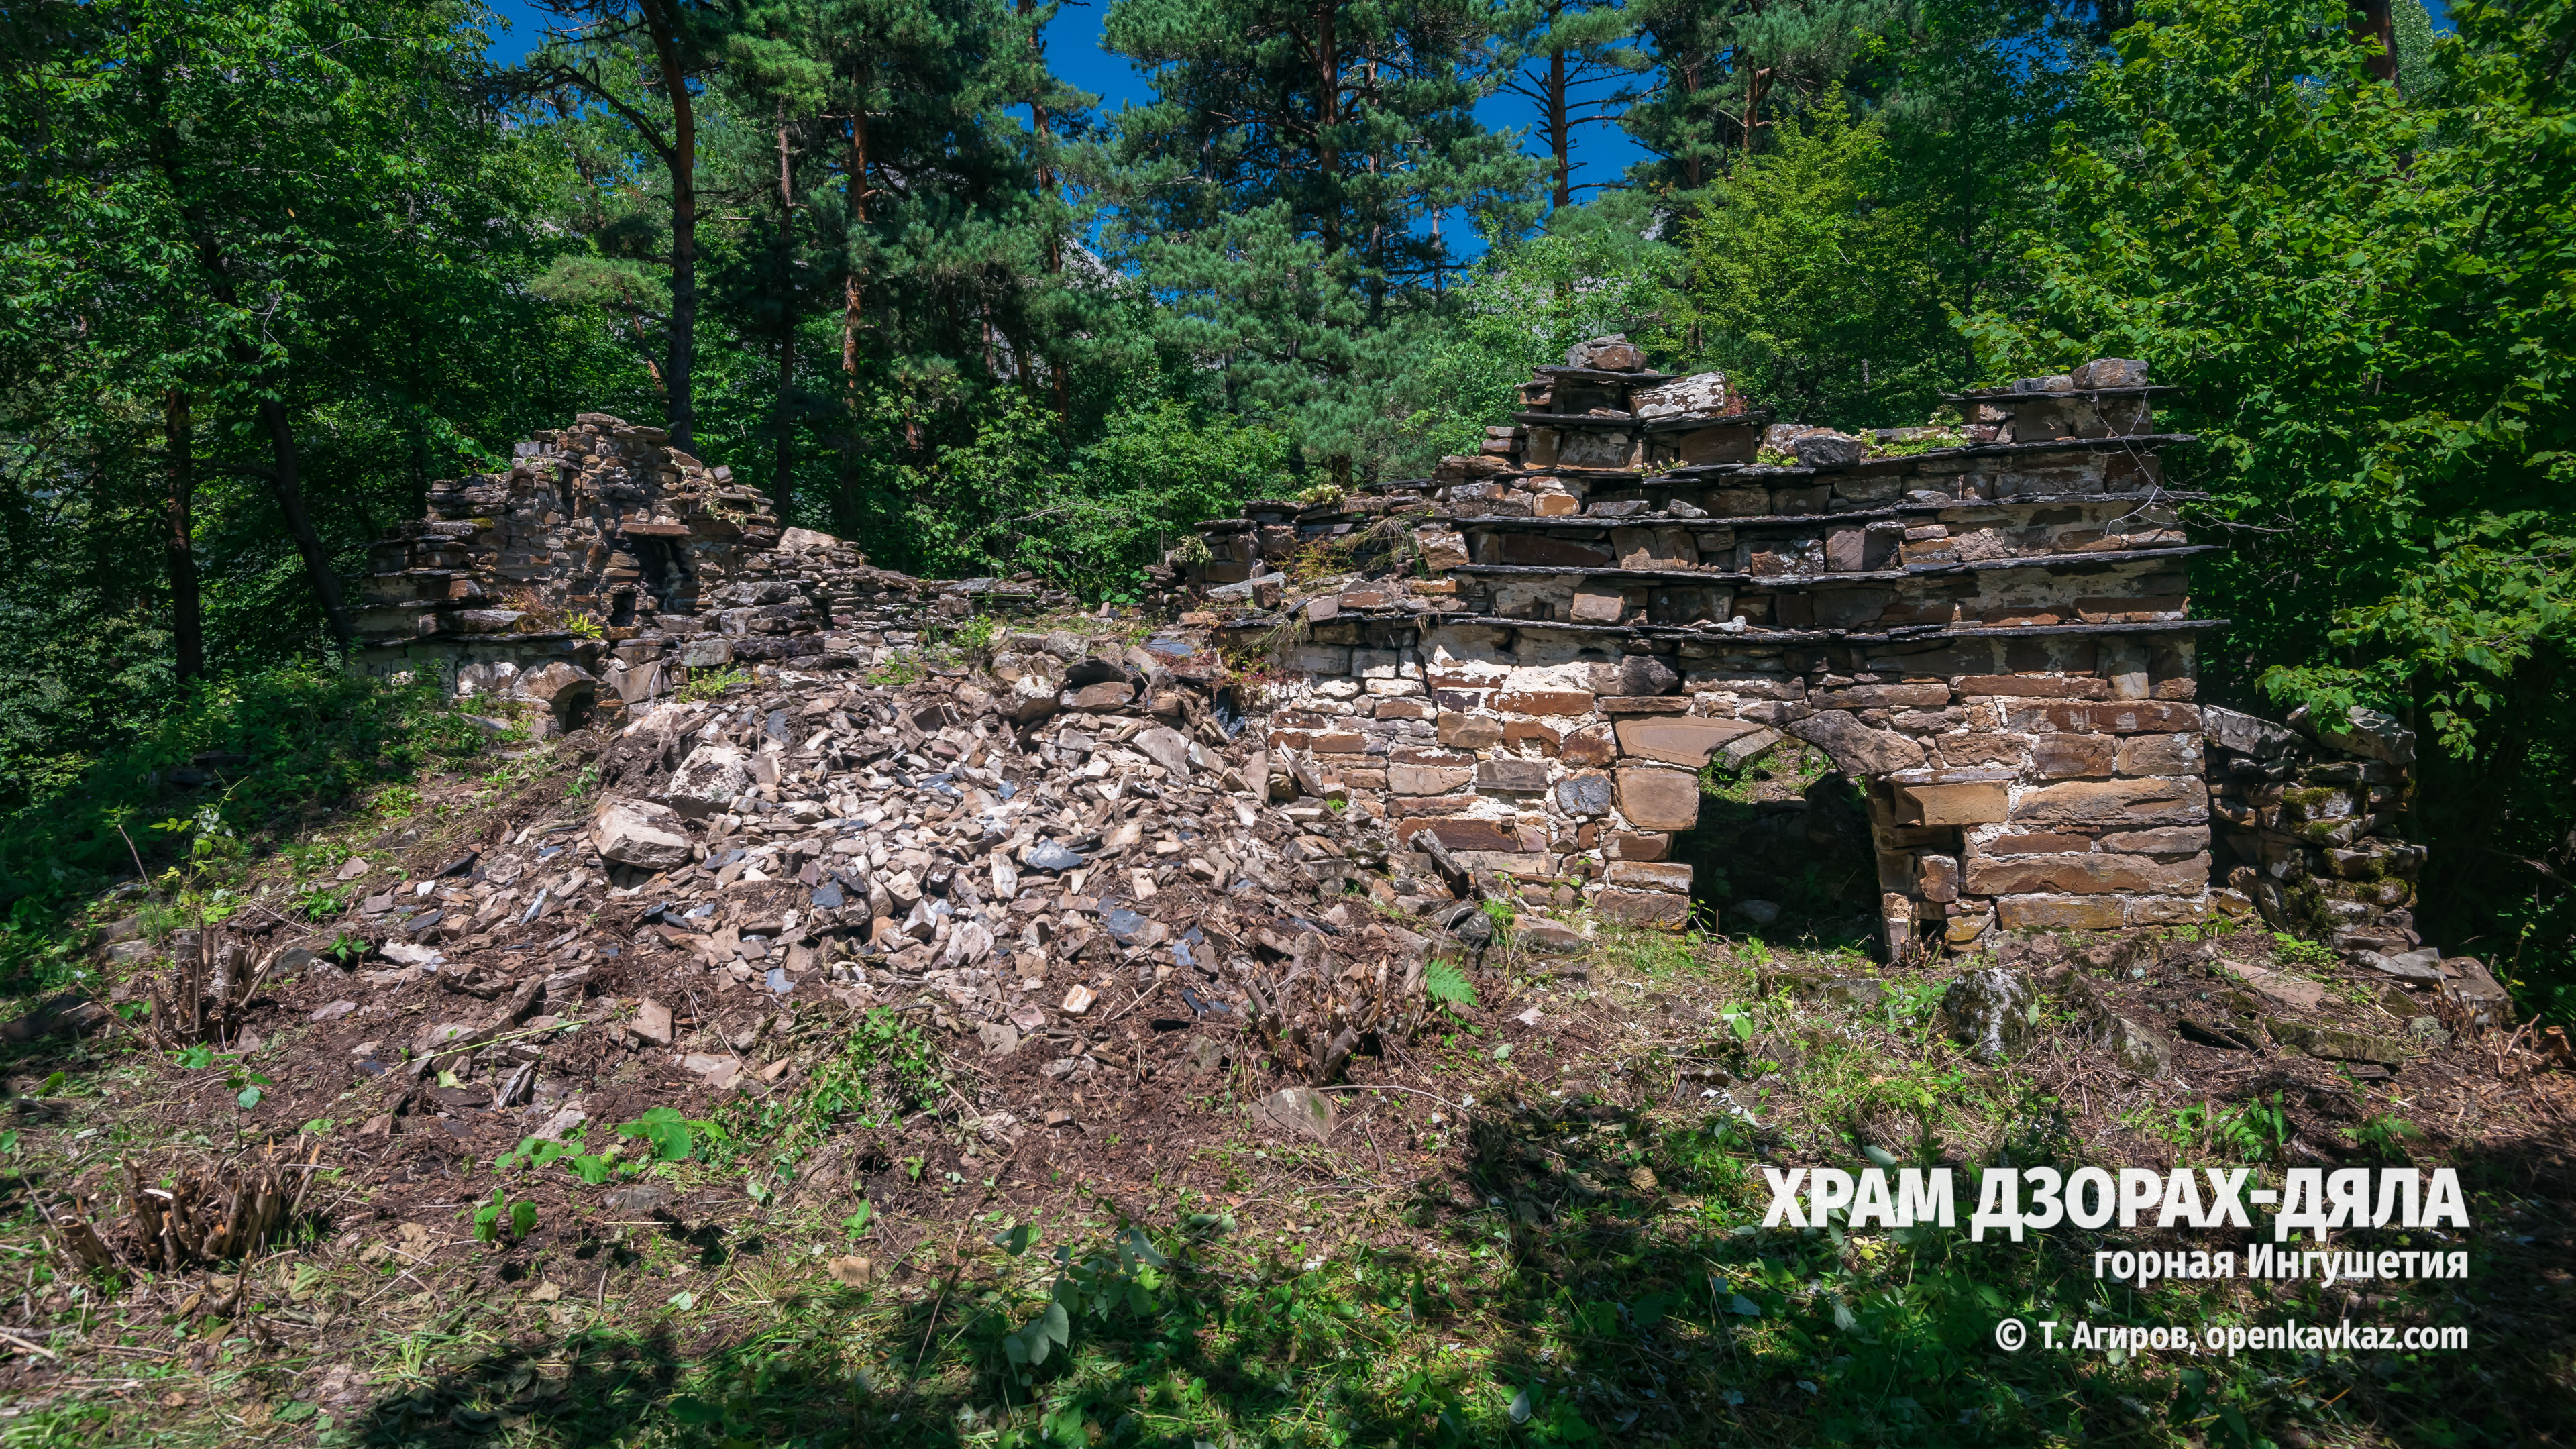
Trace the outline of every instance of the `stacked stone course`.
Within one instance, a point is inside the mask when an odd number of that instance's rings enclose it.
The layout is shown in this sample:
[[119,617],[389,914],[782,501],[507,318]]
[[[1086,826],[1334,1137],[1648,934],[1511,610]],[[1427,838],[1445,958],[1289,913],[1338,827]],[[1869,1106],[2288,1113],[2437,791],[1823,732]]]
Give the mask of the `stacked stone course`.
[[[1867,792],[1885,927],[1892,949],[1972,948],[1994,929],[2168,925],[2251,913],[2242,892],[2213,884],[2195,641],[2222,621],[2189,618],[2188,543],[2161,478],[2159,450],[2192,440],[2156,431],[2144,364],[2118,359],[1953,399],[1956,423],[1858,433],[1775,424],[1721,376],[1657,374],[1623,339],[1602,339],[1532,376],[1514,426],[1490,428],[1479,454],[1445,459],[1434,478],[1304,506],[1264,502],[1202,527],[1206,559],[1184,566],[1213,608],[1205,618],[1282,671],[1270,737],[1390,826],[1402,872],[1426,834],[1461,862],[1546,899],[1572,890],[1611,918],[1675,926],[1690,912],[1691,867],[1672,862],[1673,836],[1696,825],[1704,766],[1740,767],[1793,737],[1821,748]],[[1347,584],[1301,599],[1278,567],[1303,555],[1302,576],[1347,566]]]

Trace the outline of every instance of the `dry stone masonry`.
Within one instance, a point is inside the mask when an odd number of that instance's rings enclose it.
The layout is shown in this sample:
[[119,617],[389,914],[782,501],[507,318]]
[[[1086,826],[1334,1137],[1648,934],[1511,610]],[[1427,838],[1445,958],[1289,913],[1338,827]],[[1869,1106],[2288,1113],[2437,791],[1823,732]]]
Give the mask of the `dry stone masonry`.
[[2160,451],[2192,440],[2157,431],[2145,365],[2119,358],[1956,398],[1932,426],[1853,433],[1774,423],[1720,375],[1669,376],[1617,338],[1585,344],[1523,385],[1516,425],[1490,429],[1480,454],[1444,459],[1436,477],[1308,504],[1265,503],[1203,526],[1204,559],[1182,562],[1213,607],[1204,617],[1243,647],[1268,648],[1280,671],[1270,742],[1390,828],[1400,872],[1432,841],[1459,863],[1538,897],[1574,892],[1611,918],[1674,926],[1690,912],[1693,868],[1673,861],[1675,837],[1698,824],[1705,767],[1738,768],[1793,739],[1819,747],[1866,792],[1884,927],[1892,949],[1973,948],[1995,930],[2163,925],[2251,913],[2245,893],[2214,881],[2202,711],[2195,699],[2195,642],[2223,621],[2189,618],[2188,542],[2161,479]]
[[[2413,739],[2364,711],[2330,729],[2205,709],[2196,701],[2195,641],[2223,621],[2189,618],[2189,557],[2158,455],[2189,438],[2157,431],[2145,366],[2118,358],[1957,398],[1928,426],[1852,433],[1775,423],[1720,374],[1659,374],[1624,340],[1602,339],[1522,386],[1518,421],[1424,480],[1247,509],[1212,522],[1161,571],[1200,606],[1146,647],[1100,655],[999,636],[978,704],[1063,758],[1097,763],[1108,718],[1178,721],[1190,709],[1266,714],[1244,788],[1288,809],[1306,874],[1419,906],[1499,890],[1632,923],[1675,927],[1690,917],[1697,874],[1679,838],[1701,825],[1705,780],[1810,748],[1862,789],[1878,916],[1892,953],[1976,949],[1998,930],[2113,929],[2253,915],[2394,960],[2417,945],[2408,911],[2422,852],[2393,838]],[[780,525],[761,491],[670,447],[661,431],[586,413],[517,447],[510,469],[434,486],[428,512],[372,549],[361,665],[507,701],[541,734],[640,714],[695,672],[761,664],[807,671],[868,668],[973,614],[1070,605],[1023,578],[930,583],[882,569],[830,536]],[[713,751],[681,768],[668,793],[599,822],[615,857],[642,866],[704,845],[679,826],[766,784],[754,760]],[[1225,676],[1210,641],[1264,663],[1254,691]]]
[[574,727],[595,707],[618,711],[670,693],[689,669],[725,669],[758,661],[871,662],[917,642],[926,623],[1069,602],[1026,581],[979,579],[933,584],[869,565],[861,553],[824,533],[781,526],[763,492],[668,446],[665,432],[586,412],[571,426],[518,444],[509,470],[431,486],[428,513],[372,546],[361,617],[362,668],[438,677],[457,693],[527,702],[541,732]]

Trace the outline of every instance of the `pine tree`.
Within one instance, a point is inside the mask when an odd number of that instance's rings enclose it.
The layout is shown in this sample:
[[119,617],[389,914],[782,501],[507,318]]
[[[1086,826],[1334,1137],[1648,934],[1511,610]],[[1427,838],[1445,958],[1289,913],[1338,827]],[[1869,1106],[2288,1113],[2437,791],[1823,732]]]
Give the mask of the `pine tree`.
[[1508,0],[1497,22],[1504,43],[1497,60],[1500,89],[1529,101],[1548,150],[1552,180],[1551,208],[1571,207],[1578,192],[1597,188],[1601,183],[1574,184],[1572,151],[1577,128],[1615,123],[1632,99],[1632,78],[1649,64],[1642,53],[1625,43],[1634,32],[1630,14],[1610,0]]
[[1627,111],[1624,126],[1657,160],[1639,179],[1692,190],[1730,171],[1738,158],[1763,150],[1767,132],[1830,91],[1866,104],[1884,90],[1893,49],[1888,38],[1903,35],[1908,11],[1901,0],[1794,0],[1750,7],[1731,0],[1638,0],[1634,20],[1660,82]]
[[1462,207],[1487,227],[1508,229],[1526,222],[1532,165],[1475,120],[1471,51],[1485,39],[1485,15],[1464,0],[1399,5],[1367,0],[1115,0],[1105,39],[1149,76],[1157,99],[1121,112],[1101,180],[1120,250],[1163,304],[1162,338],[1190,366],[1217,370],[1226,405],[1242,413],[1280,418],[1337,473],[1348,471],[1360,434],[1382,408],[1370,377],[1384,374],[1410,326],[1434,307],[1455,264],[1442,241],[1441,215]]

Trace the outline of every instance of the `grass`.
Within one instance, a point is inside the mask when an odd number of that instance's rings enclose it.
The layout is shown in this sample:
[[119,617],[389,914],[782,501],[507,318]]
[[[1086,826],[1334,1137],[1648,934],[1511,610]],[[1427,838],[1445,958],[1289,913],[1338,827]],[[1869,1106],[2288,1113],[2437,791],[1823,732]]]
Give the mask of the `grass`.
[[[54,1277],[40,1255],[8,1258],[0,1288],[55,1302],[54,1341],[78,1322],[144,1350],[115,1360],[126,1396],[57,1402],[12,1424],[10,1444],[113,1431],[180,1446],[286,1433],[326,1445],[1384,1445],[1991,1443],[2265,1444],[2286,1425],[2366,1438],[2395,1388],[2435,1389],[2437,1370],[2334,1355],[2297,1361],[1996,1352],[2000,1318],[2137,1323],[2331,1319],[2318,1285],[2168,1282],[2143,1291],[2095,1278],[2088,1255],[2119,1236],[2064,1232],[2024,1245],[1969,1242],[1965,1229],[1760,1231],[1759,1161],[1866,1162],[1853,1122],[1894,1112],[1922,1128],[1916,1147],[2040,1162],[2075,1152],[2030,1070],[1973,1068],[1933,1028],[1923,992],[1898,992],[1862,1015],[1757,994],[1758,956],[1713,943],[1604,929],[1591,984],[1539,999],[1550,1013],[1595,1004],[1648,1017],[1639,1031],[1579,1061],[1542,1042],[1502,1063],[1476,1049],[1439,1088],[1481,1105],[1448,1125],[1464,1151],[1389,1174],[1357,1151],[1241,1140],[1209,1151],[1226,1186],[1158,1189],[1142,1219],[1080,1186],[1033,1209],[967,1173],[938,1221],[904,1221],[777,1189],[765,1206],[726,1190],[749,1158],[883,1120],[937,1094],[926,1042],[873,1018],[841,1061],[774,1116],[737,1112],[726,1139],[654,1166],[696,1205],[659,1223],[600,1223],[552,1234],[512,1221],[509,1180],[477,1171],[437,1246],[398,1257],[310,1237],[251,1269],[253,1314],[238,1323],[144,1309]],[[1737,1089],[1756,1122],[1710,1109],[1691,1071],[1722,1063],[1749,1084],[1794,1051],[1794,1080]],[[2419,1401],[2407,1423],[2472,1431],[2482,1405]],[[355,1363],[367,1382],[350,1403],[322,1403],[331,1364]],[[364,1325],[359,1339],[307,1356],[294,1346],[331,1321]],[[95,1079],[121,1093],[145,1081],[131,1063]],[[9,1242],[34,1241],[22,1197]],[[54,1139],[34,1149],[47,1164],[78,1145]]]

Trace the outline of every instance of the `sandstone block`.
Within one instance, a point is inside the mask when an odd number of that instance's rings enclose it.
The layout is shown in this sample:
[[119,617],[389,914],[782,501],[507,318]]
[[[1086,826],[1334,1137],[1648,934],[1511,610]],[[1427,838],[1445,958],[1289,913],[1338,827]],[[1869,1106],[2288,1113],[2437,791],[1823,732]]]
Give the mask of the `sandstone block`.
[[1430,767],[1414,765],[1390,765],[1386,771],[1388,791],[1398,795],[1436,795],[1464,788],[1473,777],[1474,771],[1463,767]]
[[1585,623],[1618,623],[1624,614],[1624,597],[1621,593],[1597,589],[1578,587],[1569,610],[1569,617],[1572,622]]
[[1762,726],[1743,720],[1677,716],[1624,717],[1614,724],[1620,751],[1628,756],[1686,766],[1695,769],[1707,764],[1712,754],[1738,739],[1765,732]]
[[1897,787],[1899,823],[1927,826],[1958,826],[2004,821],[2009,815],[2008,788],[1998,781],[1948,784],[1904,785]]
[[2001,675],[1965,676],[1956,681],[1957,693],[1962,697],[2000,696],[2011,697],[2089,700],[2107,699],[2111,693],[2108,681],[2096,677],[2044,674],[2040,675]]
[[1925,757],[1922,745],[1904,735],[1863,725],[1849,710],[1827,710],[1787,725],[1788,732],[1824,749],[1847,775],[1864,776],[1885,774],[1922,765]]
[[2192,734],[2142,734],[2119,737],[2115,765],[2118,775],[2137,776],[2198,774],[2204,769],[2200,739]]
[[1997,902],[1997,922],[2005,930],[2083,929],[2100,930],[2117,929],[2125,923],[2122,903],[2118,897],[2106,895],[2086,896],[2036,894],[2001,897]]
[[1664,859],[1669,852],[1671,841],[1670,834],[1656,832],[1618,832],[1611,835],[1607,843],[1608,853],[1613,860],[1656,861]]
[[1591,902],[1595,910],[1606,918],[1626,924],[1665,929],[1679,929],[1687,922],[1691,899],[1685,894],[1639,891],[1622,888],[1604,888],[1593,896]]
[[1937,708],[1950,703],[1951,691],[1945,683],[1901,683],[1896,684],[1858,685],[1816,691],[1808,697],[1816,707],[1856,710],[1870,708]]
[[1653,831],[1680,831],[1695,828],[1698,816],[1699,794],[1697,777],[1690,772],[1641,766],[1621,767],[1615,775],[1619,811],[1637,828]]
[[1560,749],[1560,758],[1570,766],[1595,767],[1607,764],[1617,757],[1617,748],[1609,732],[1601,729],[1589,729],[1565,736]]
[[2074,832],[2039,832],[2001,835],[1983,845],[1980,852],[1985,855],[1998,856],[2083,852],[2094,848],[2094,836]]
[[1522,846],[1520,831],[1510,823],[1452,817],[1404,818],[1397,826],[1396,835],[1398,842],[1409,846],[1415,834],[1426,829],[1447,848],[1454,851],[1517,852]]
[[1543,763],[1524,760],[1501,759],[1484,761],[1475,768],[1475,783],[1479,790],[1514,792],[1534,792],[1546,790],[1548,782],[1548,771]]
[[1973,859],[1966,873],[1965,886],[1974,895],[2001,895],[2043,893],[2086,895],[2123,891],[2199,894],[2207,888],[2211,867],[2207,855],[2195,855],[2180,861],[2161,862],[2150,856],[2090,852],[2082,854],[2042,855]]
[[1462,749],[1486,749],[1502,740],[1502,723],[1492,717],[1455,711],[1443,711],[1437,722],[1437,736],[1441,744]]
[[2122,700],[2114,701],[2057,701],[2006,706],[2006,727],[2018,730],[2115,734],[2197,732],[2202,728],[2199,707],[2190,704],[2149,700]]
[[2112,833],[2102,836],[2092,848],[2104,851],[2152,855],[2189,854],[2206,851],[2211,843],[2211,832],[2207,826],[2194,827],[2173,827]]
[[2039,827],[2082,826],[2129,828],[2206,825],[2209,801],[2205,783],[2197,778],[2160,778],[2154,779],[2099,781],[2068,781],[2027,790],[2016,803],[2011,817],[2014,824]]
[[2043,734],[2032,737],[2033,770],[2041,779],[2056,779],[2109,776],[2116,772],[2118,750],[2115,736],[2088,734]]
[[1693,869],[1690,865],[1623,860],[1614,860],[1608,864],[1606,878],[1610,885],[1629,888],[1665,891],[1688,892],[1692,881]]

